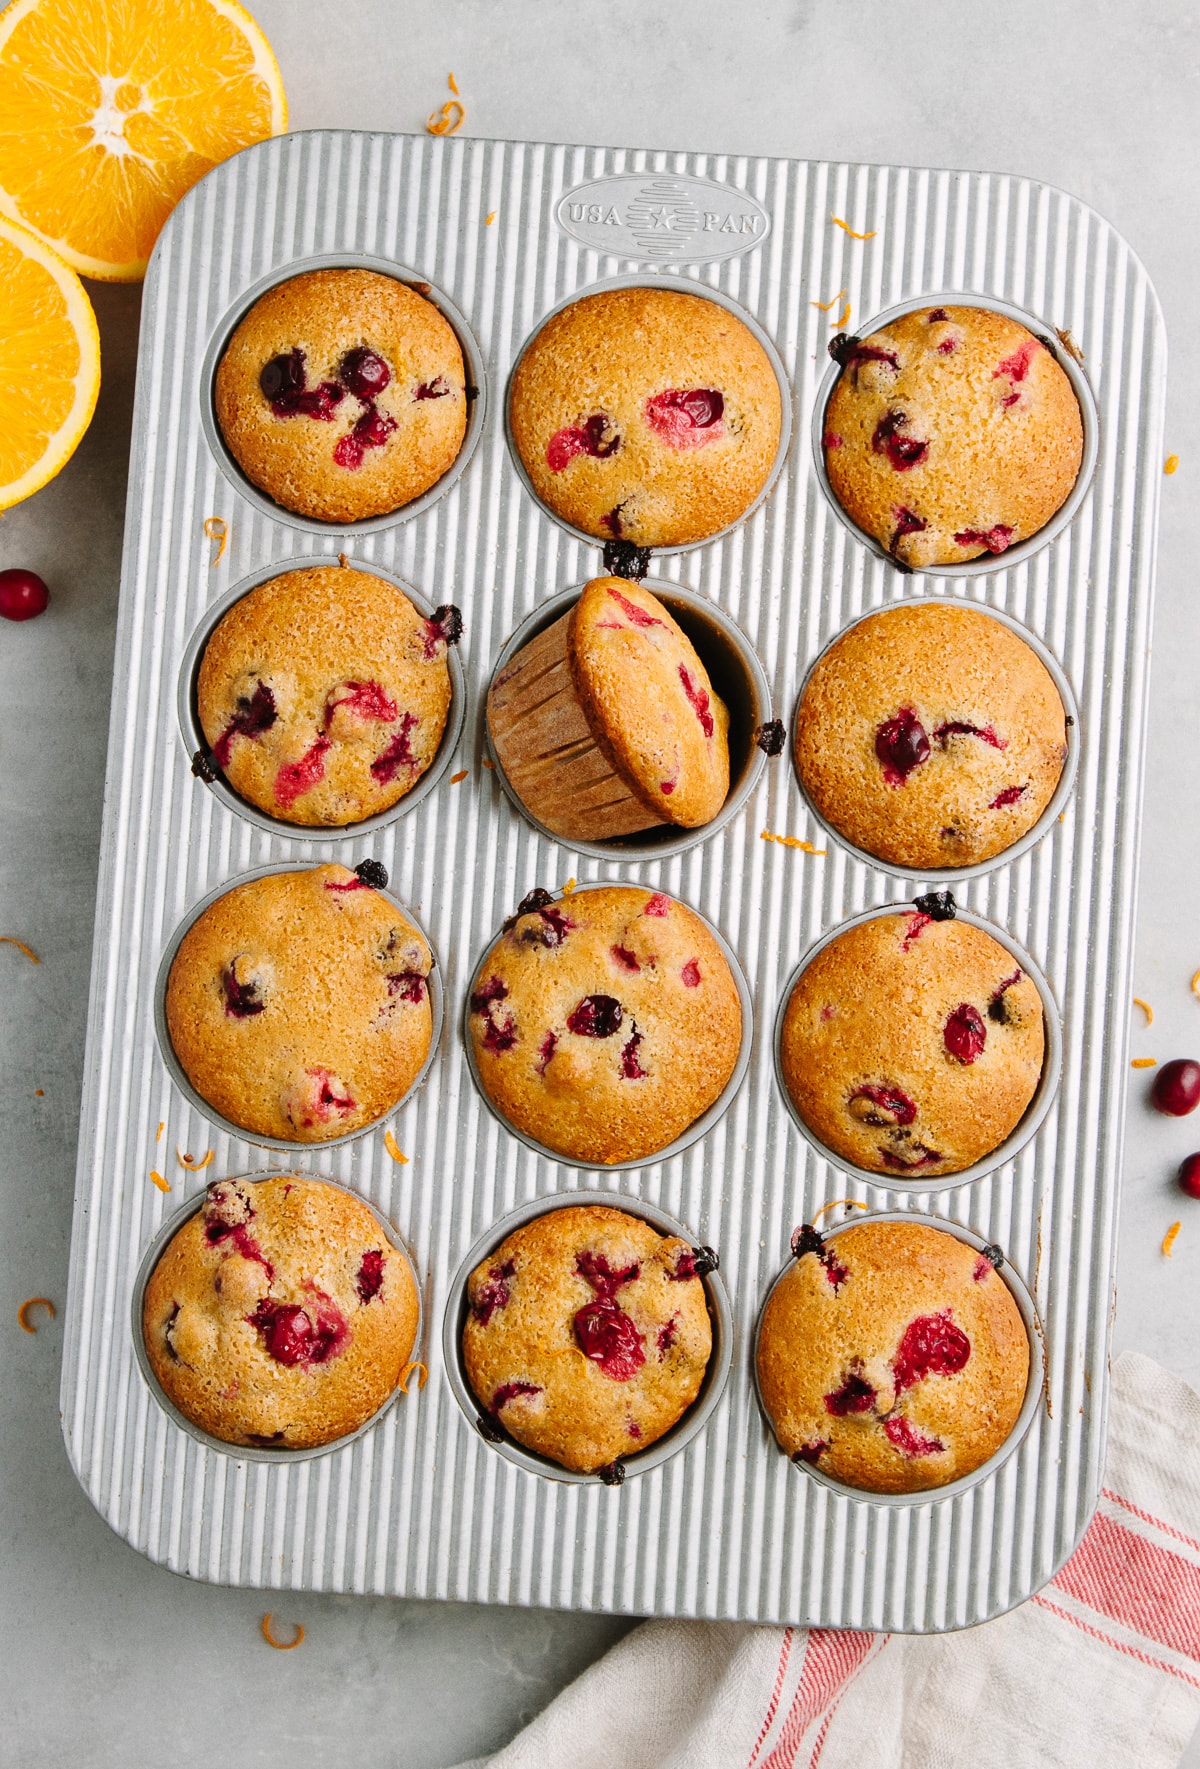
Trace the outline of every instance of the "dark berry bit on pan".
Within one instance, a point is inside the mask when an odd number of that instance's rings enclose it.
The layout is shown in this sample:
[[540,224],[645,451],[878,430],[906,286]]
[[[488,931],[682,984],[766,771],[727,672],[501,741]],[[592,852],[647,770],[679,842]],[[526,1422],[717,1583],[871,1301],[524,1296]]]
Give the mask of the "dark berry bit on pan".
[[917,911],[932,921],[942,921],[953,920],[957,913],[957,906],[952,892],[948,890],[926,893],[913,900]]
[[804,1444],[792,1455],[791,1460],[798,1465],[817,1465],[822,1453],[829,1448],[828,1440],[814,1439]]
[[475,1422],[476,1427],[482,1437],[487,1441],[493,1443],[498,1443],[504,1441],[504,1433],[496,1421],[484,1415],[477,1415]]
[[637,546],[629,540],[614,539],[605,543],[603,550],[603,562],[605,570],[609,575],[621,577],[634,582],[641,582],[649,572],[651,559],[650,549]]
[[898,358],[894,353],[875,346],[864,344],[858,335],[839,333],[828,344],[829,355],[844,368],[851,368],[856,372],[863,363],[883,363],[898,373],[900,366]]
[[386,889],[389,875],[385,866],[377,860],[367,858],[356,865],[354,871],[363,884],[371,889],[382,890]]
[[790,1243],[793,1256],[798,1259],[808,1253],[815,1253],[819,1256],[824,1252],[824,1240],[815,1227],[809,1224],[802,1224],[794,1230]]
[[626,1470],[622,1460],[618,1459],[598,1470],[600,1480],[607,1486],[620,1486],[626,1478]]
[[[448,646],[459,641],[464,630],[464,623],[461,611],[456,605],[446,604],[438,607],[431,620],[426,623],[427,636],[436,644],[439,640]],[[426,655],[430,655],[427,644]]]
[[782,720],[771,720],[758,727],[754,735],[754,743],[769,757],[775,757],[782,753],[785,742],[785,730]]
[[208,753],[203,748],[198,748],[193,754],[191,762],[191,772],[197,778],[209,784],[213,783],[218,777],[218,771]]
[[686,1249],[679,1255],[674,1270],[667,1273],[668,1277],[675,1281],[682,1281],[693,1278],[701,1278],[719,1269],[720,1262],[718,1252],[708,1245]]
[[551,893],[543,887],[534,887],[519,903],[515,912],[503,923],[503,932],[509,932],[519,919],[528,914],[535,913],[552,904],[554,900]]

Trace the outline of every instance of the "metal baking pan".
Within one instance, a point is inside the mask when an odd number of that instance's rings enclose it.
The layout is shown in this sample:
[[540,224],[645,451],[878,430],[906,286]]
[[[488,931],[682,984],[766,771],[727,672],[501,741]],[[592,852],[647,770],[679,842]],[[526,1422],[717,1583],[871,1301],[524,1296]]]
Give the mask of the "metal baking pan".
[[[1119,235],[1075,198],[1026,180],[992,174],[322,131],[264,142],[218,168],[183,200],[154,251],[143,311],[76,1194],[62,1407],[69,1455],[94,1504],[116,1531],[154,1560],[195,1577],[246,1585],[916,1631],[964,1627],[1008,1608],[1049,1579],[1077,1542],[1095,1501],[1102,1461],[1125,1078],[1125,1042],[1165,379],[1163,323],[1146,273]],[[538,831],[506,797],[485,749],[483,696],[504,645],[554,597],[602,571],[600,548],[557,523],[530,497],[505,439],[505,385],[524,344],[557,304],[606,282],[652,278],[730,303],[768,340],[791,394],[791,436],[773,484],[746,519],[706,544],[655,554],[651,576],[732,624],[760,660],[773,715],[790,725],[805,672],[832,637],[864,610],[931,593],[992,608],[1034,636],[1066,678],[1078,709],[1076,785],[1039,837],[954,885],[960,904],[1033,956],[1062,1027],[1061,1080],[1036,1133],[990,1172],[940,1188],[894,1190],[842,1170],[800,1135],[776,1083],[772,1025],[787,980],[807,950],[849,918],[922,889],[827,838],[806,807],[787,756],[764,762],[736,814],[681,851],[603,847],[584,855]],[[843,1195],[880,1210],[930,1214],[1001,1248],[1030,1290],[1045,1352],[1042,1395],[1019,1443],[969,1488],[898,1507],[801,1479],[769,1442],[752,1384],[753,1327],[796,1224]],[[431,1379],[354,1440],[312,1457],[261,1462],[199,1441],[166,1414],[143,1378],[130,1321],[139,1268],[166,1219],[209,1178],[263,1169],[328,1175],[360,1193],[394,1224],[421,1271]],[[470,1078],[460,1010],[477,956],[526,891],[583,876],[649,884],[696,906],[735,952],[754,1006],[749,1070],[725,1111],[687,1149],[634,1169],[588,1173],[529,1149],[487,1110]],[[176,1084],[155,1037],[156,979],[173,934],[205,898],[247,871],[376,857],[436,950],[446,1015],[428,1075],[387,1122],[343,1145],[268,1151],[211,1122]],[[460,1406],[442,1337],[461,1263],[514,1210],[593,1191],[674,1219],[721,1252],[734,1358],[726,1383],[690,1441],[620,1487],[558,1481],[495,1453]],[[424,797],[369,829],[338,836],[269,824],[194,778],[176,704],[193,643],[235,589],[299,561],[342,553],[462,612],[462,737]],[[830,505],[810,438],[824,401],[832,320],[863,334],[897,305],[951,299],[1019,308],[1085,388],[1096,465],[1062,524],[1024,551],[948,574],[899,574]],[[211,372],[224,337],[257,290],[315,262],[365,263],[428,286],[460,334],[477,388],[467,452],[428,497],[392,516],[339,530],[276,511],[232,470],[211,421]],[[174,1154],[212,1146],[214,1162],[197,1175]],[[221,559],[203,529],[210,515],[229,524]],[[761,840],[764,831],[810,844],[810,853]],[[824,305],[843,287],[852,318]]]

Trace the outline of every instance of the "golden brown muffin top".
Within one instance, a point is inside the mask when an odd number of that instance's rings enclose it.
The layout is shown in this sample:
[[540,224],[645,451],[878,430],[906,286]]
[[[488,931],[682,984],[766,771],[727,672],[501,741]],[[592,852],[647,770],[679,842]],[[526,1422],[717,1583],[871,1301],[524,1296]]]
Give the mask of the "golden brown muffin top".
[[666,822],[695,828],[710,821],[723,806],[729,787],[728,714],[690,640],[661,602],[642,585],[608,576],[586,584],[572,614],[569,639],[572,676],[586,719],[598,744],[637,795]]
[[607,1164],[646,1158],[674,1141],[719,1098],[736,1065],[743,1031],[738,989],[719,944],[700,916],[663,893],[627,886],[603,886],[579,891],[556,902],[539,890],[526,898],[479,968],[470,1002],[470,1033],[481,1085],[503,1116],[527,1136],[573,1162]]
[[327,826],[357,822],[387,809],[409,791],[434,760],[444,731],[451,695],[446,640],[462,630],[457,610],[447,606],[426,620],[399,588],[373,575],[344,566],[323,566],[283,573],[251,590],[224,616],[206,645],[198,676],[197,711],[216,764],[240,795],[273,817],[302,825]]
[[953,306],[912,311],[866,338],[835,339],[834,350],[844,367],[826,408],[823,444],[830,486],[851,519],[909,568],[964,562],[988,553],[998,555],[1039,531],[1062,505],[1074,486],[1082,459],[1082,415],[1070,380],[1047,346],[1016,321],[985,307]]
[[298,1142],[319,1142],[361,1128],[389,1112],[411,1087],[428,1053],[432,1029],[428,981],[433,956],[420,933],[390,899],[339,864],[277,873],[236,886],[203,911],[186,933],[171,964],[165,1010],[173,1048],[195,1089],[228,1121],[252,1133]]
[[482,1407],[522,1445],[573,1470],[591,1472],[644,1449],[673,1427],[698,1395],[712,1349],[712,1332],[700,1271],[712,1268],[705,1253],[616,1208],[590,1205],[552,1209],[514,1231],[470,1274],[463,1348],[469,1380]]
[[856,623],[820,657],[805,687],[797,717],[795,748],[800,779],[817,809],[847,840],[884,860],[914,870],[968,866],[1000,854],[1038,821],[1057,788],[1067,750],[1064,707],[1053,679],[1033,649],[1004,623],[974,607],[951,603],[918,603],[886,608]]
[[807,1227],[793,1241],[799,1256],[775,1286],[763,1315],[757,1350],[758,1387],[780,1445],[788,1454],[853,1487],[881,1493],[906,1493],[935,1488],[973,1472],[997,1452],[1018,1421],[1029,1376],[1030,1348],[1024,1322],[1011,1292],[987,1256],[951,1234],[916,1222],[866,1221],[824,1237]]
[[1036,1090],[1042,1073],[1045,1041],[1042,996],[1010,952],[983,929],[959,920],[933,920],[923,909],[882,913],[843,931],[821,948],[801,974],[789,999],[780,1040],[784,1083],[803,1121],[835,1155],[859,1167],[901,1180],[962,1171],[998,1147],[1016,1128]]
[[223,1180],[211,1185],[199,1210],[174,1235],[146,1285],[143,1313],[144,1338],[153,1369],[168,1398],[198,1427],[225,1441],[299,1449],[328,1443],[355,1430],[387,1401],[410,1359],[418,1326],[418,1292],[408,1260],[392,1245],[366,1203],[337,1187],[285,1173],[261,1181]]

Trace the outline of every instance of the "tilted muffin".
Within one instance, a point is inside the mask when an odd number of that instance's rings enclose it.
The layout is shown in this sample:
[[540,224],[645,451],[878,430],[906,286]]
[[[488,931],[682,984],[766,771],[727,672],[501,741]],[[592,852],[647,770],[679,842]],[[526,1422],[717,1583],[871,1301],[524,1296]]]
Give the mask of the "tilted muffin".
[[494,681],[488,695],[488,728],[493,748],[509,782],[534,817],[566,839],[601,840],[667,824],[696,828],[710,821],[722,807],[729,790],[728,714],[691,642],[663,604],[641,584],[609,576],[586,584],[575,607],[521,649]]
[[871,1172],[924,1178],[964,1170],[999,1146],[1018,1125],[1041,1080],[1045,1040],[1041,994],[1007,949],[980,928],[919,909],[883,913],[842,931],[815,955],[795,984],[785,1013],[780,1052],[785,1085],[798,1113],[819,1140],[842,1159]]
[[[428,980],[433,956],[420,933],[389,898],[340,865],[271,874],[234,887],[199,915],[184,935],[169,972],[165,1014],[174,1051],[194,1088],[227,1121],[252,1133],[298,1142],[319,1142],[365,1127],[391,1110],[411,1088],[429,1051],[433,1025]],[[374,862],[362,866],[370,879]]]
[[823,444],[830,486],[850,519],[910,569],[964,562],[987,553],[998,555],[1041,530],[1070,495],[1082,460],[1083,427],[1079,404],[1069,379],[1046,344],[1013,319],[983,307],[951,306],[910,312],[867,338],[839,336],[829,348],[844,368],[826,408]]
[[542,889],[527,895],[478,969],[470,1002],[470,1036],[481,1085],[500,1113],[522,1133],[574,1163],[606,1164],[647,1158],[674,1141],[719,1098],[736,1065],[742,1037],[741,1003],[734,978],[717,941],[699,915],[664,894],[635,887],[601,886],[555,901]]
[[552,1209],[515,1231],[470,1274],[462,1350],[469,1381],[484,1410],[521,1445],[572,1470],[592,1473],[652,1444],[674,1426],[698,1395],[712,1350],[712,1331],[701,1275],[715,1265],[714,1256],[617,1209],[592,1205]]
[[947,603],[919,603],[888,608],[859,621],[830,646],[815,666],[801,697],[795,735],[796,762],[802,785],[820,814],[852,844],[886,861],[917,871],[972,865],[1002,852],[1037,823],[1056,790],[1067,753],[1065,711],[1053,678],[1031,647],[1005,624],[974,607]]
[[753,503],[770,475],[782,431],[778,381],[765,350],[742,322],[718,303],[671,289],[638,287],[598,292],[575,301],[548,320],[524,351],[512,378],[509,412],[513,440],[538,497],[566,522],[600,539],[626,539],[640,546],[677,546],[705,539],[734,521]]
[[446,648],[462,632],[459,612],[448,605],[426,620],[403,592],[387,581],[346,566],[324,566],[283,573],[251,590],[225,615],[207,643],[198,675],[197,712],[215,764],[242,797],[273,817],[303,825],[326,826],[351,824],[386,810],[408,792],[432,764],[441,741],[452,696]]
[[796,1260],[775,1286],[764,1311],[756,1350],[759,1392],[781,1447],[796,1461],[810,1464],[849,1486],[880,1493],[905,1493],[937,1488],[973,1472],[996,1454],[1017,1423],[1029,1378],[1030,1350],[1026,1328],[1012,1293],[993,1265],[999,1249],[981,1253],[951,1234],[919,1222],[865,1221],[823,1237],[807,1225],[792,1239]]
[[257,301],[237,326],[222,356],[215,379],[215,410],[221,433],[240,468],[257,487],[289,511],[330,522],[346,523],[395,511],[431,489],[457,458],[466,430],[467,400],[462,352],[452,327],[432,303],[396,278],[356,267],[310,271],[275,285]]
[[321,1446],[355,1431],[381,1407],[396,1387],[412,1354],[418,1323],[417,1288],[408,1260],[394,1247],[365,1203],[335,1186],[285,1173],[261,1181],[225,1180],[210,1185],[204,1203],[172,1239],[146,1285],[143,1310],[144,1340],[152,1368],[169,1400],[194,1424],[225,1442],[295,1448]]

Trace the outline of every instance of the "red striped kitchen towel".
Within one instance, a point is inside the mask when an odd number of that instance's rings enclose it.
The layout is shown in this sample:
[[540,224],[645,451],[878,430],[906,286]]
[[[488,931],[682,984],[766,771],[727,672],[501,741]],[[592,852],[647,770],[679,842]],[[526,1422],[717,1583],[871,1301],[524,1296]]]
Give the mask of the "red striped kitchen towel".
[[1126,1354],[1114,1364],[1107,1469],[1100,1504],[1079,1548],[1051,1583],[1020,1608],[981,1626],[947,1635],[915,1637],[713,1623],[649,1622],[634,1630],[485,1766],[491,1769],[1174,1769],[1200,1719],[1200,1396],[1144,1356]]

